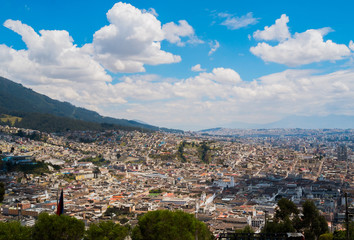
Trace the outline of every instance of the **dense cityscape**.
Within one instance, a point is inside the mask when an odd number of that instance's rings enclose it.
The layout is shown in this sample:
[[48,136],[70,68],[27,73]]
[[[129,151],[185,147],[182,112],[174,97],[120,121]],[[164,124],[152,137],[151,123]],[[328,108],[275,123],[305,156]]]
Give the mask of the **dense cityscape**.
[[288,198],[299,207],[306,200],[313,201],[321,214],[326,219],[331,232],[345,228],[345,192],[349,196],[347,200],[349,209],[353,208],[354,180],[354,134],[354,130],[326,129],[319,130],[287,129],[237,130],[221,129],[217,131],[189,132],[175,134],[159,132],[117,131],[111,130],[103,132],[85,131],[77,131],[58,134],[49,134],[37,131],[6,126],[0,126],[0,148],[2,161],[1,180],[6,186],[0,217],[1,221],[20,220],[23,225],[33,226],[38,215],[43,212],[54,214],[57,209],[58,195],[63,188],[65,214],[84,221],[86,225],[104,220],[112,220],[117,223],[135,225],[139,216],[147,212],[160,209],[179,210],[196,215],[197,219],[204,222],[215,236],[219,233],[243,228],[250,225],[255,232],[260,232],[265,224],[265,219],[273,219],[279,199]]

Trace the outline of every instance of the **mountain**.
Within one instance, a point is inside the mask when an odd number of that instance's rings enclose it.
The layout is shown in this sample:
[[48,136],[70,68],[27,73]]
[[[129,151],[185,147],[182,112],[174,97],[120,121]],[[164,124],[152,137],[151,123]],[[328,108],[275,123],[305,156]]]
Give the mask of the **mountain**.
[[46,116],[57,122],[63,121],[66,117],[72,120],[76,120],[101,124],[111,124],[134,129],[140,129],[156,131],[158,130],[171,131],[175,131],[165,128],[161,128],[147,124],[142,123],[135,121],[123,119],[117,119],[109,117],[104,117],[94,111],[88,110],[84,108],[77,107],[67,102],[63,102],[52,99],[42,94],[37,93],[32,90],[12,81],[2,77],[0,77],[0,113],[4,113],[16,116],[27,116],[30,112],[32,117],[34,117],[33,113],[41,114]]
[[323,129],[327,128],[329,129],[333,128],[344,129],[354,128],[354,116],[336,115],[330,115],[326,116],[293,116],[287,117],[279,121],[274,122],[269,124],[264,124],[265,128],[293,128],[314,129]]
[[290,116],[275,122],[264,124],[256,124],[236,122],[224,125],[223,127],[228,128],[235,128],[258,129],[283,128],[291,128],[314,129],[327,129],[325,128],[331,129],[335,128],[342,129],[354,129],[354,116],[338,115],[329,115],[327,116]]

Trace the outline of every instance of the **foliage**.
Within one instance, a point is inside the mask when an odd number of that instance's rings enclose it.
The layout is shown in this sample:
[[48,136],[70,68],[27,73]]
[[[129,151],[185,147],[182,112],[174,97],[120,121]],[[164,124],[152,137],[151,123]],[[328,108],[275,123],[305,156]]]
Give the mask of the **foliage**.
[[101,166],[105,165],[110,164],[110,161],[109,160],[105,160],[102,155],[99,154],[99,155],[94,158],[90,157],[79,160],[79,162],[91,162],[95,165],[97,166]]
[[287,218],[291,217],[293,215],[291,214],[298,215],[299,211],[296,206],[292,201],[285,198],[283,198],[278,201],[278,206],[275,212],[275,218],[278,220],[283,220],[283,221]]
[[197,220],[193,215],[179,211],[158,210],[147,213],[139,219],[138,224],[133,230],[132,240],[191,240],[195,239],[195,235],[197,234],[199,240],[213,239],[212,235],[205,224]]
[[186,144],[186,141],[182,141],[179,145],[177,153],[177,157],[180,161],[184,163],[185,162],[187,161],[184,155],[184,148]]
[[303,226],[305,229],[305,239],[309,239],[310,240],[318,238],[321,234],[328,232],[328,226],[327,222],[324,217],[320,215],[315,205],[312,201],[307,200],[303,205],[303,215],[302,220]]
[[67,102],[61,102],[50,98],[44,95],[39,94],[28,88],[24,87],[20,84],[15,83],[5,78],[0,77],[0,113],[6,114],[22,118],[16,126],[50,132],[66,131],[67,129],[76,130],[113,129],[120,129],[130,131],[138,130],[139,131],[154,131],[183,132],[179,130],[161,128],[131,120],[121,119],[117,119],[108,117],[104,117],[93,111],[78,107],[76,107]]
[[126,215],[124,216],[129,215],[133,215],[135,214],[131,213],[128,211],[122,208],[114,207],[110,207],[105,211],[104,215],[107,216],[113,217],[115,214],[115,216]]
[[125,226],[123,226],[116,224],[111,221],[104,221],[97,224],[91,224],[88,230],[86,231],[84,239],[87,240],[124,240],[129,234],[129,228]]
[[267,222],[265,227],[262,229],[262,233],[280,233],[295,232],[295,228],[294,228],[292,223],[290,219],[288,218],[287,217],[284,221],[280,222],[272,221],[274,222]]
[[13,221],[9,222],[0,222],[0,240],[26,240],[31,238],[31,228],[29,227],[21,226],[20,222],[16,221]]
[[321,216],[318,210],[313,202],[309,200],[303,203],[303,215],[300,219],[298,215],[299,212],[294,203],[289,200],[285,199],[278,200],[278,207],[273,222],[267,222],[266,225],[262,230],[263,233],[275,233],[294,232],[298,231],[304,232],[305,239],[310,240],[318,239],[320,235],[328,232],[328,227],[327,222],[323,216]]
[[68,239],[73,240],[77,239],[78,240],[82,239],[85,231],[84,226],[84,222],[72,217],[64,215],[59,216],[57,215],[50,215],[46,213],[41,213],[38,218],[33,228],[33,239],[36,240],[54,240],[52,239],[61,240]]
[[13,164],[9,162],[5,165],[7,165],[7,170],[10,172],[22,172],[26,174],[31,174],[40,175],[44,173],[48,173],[50,172],[47,163],[42,162],[32,161],[36,164]]
[[158,194],[162,193],[162,191],[159,187],[159,189],[152,189],[148,192],[151,193],[158,193]]
[[5,190],[5,188],[4,183],[0,182],[0,202],[2,202],[4,198]]
[[0,114],[0,122],[7,123],[7,125],[12,126],[17,122],[19,122],[23,119],[19,117],[18,117],[5,114]]
[[254,233],[254,231],[251,226],[248,225],[246,226],[242,229],[239,229],[235,230],[235,233]]
[[336,240],[346,240],[346,231],[337,230],[335,231],[334,231],[333,235],[333,239]]
[[331,233],[325,233],[319,236],[319,240],[333,240],[333,234]]
[[[338,231],[334,231],[333,236],[333,240],[344,240],[346,239],[346,235],[347,231],[345,230],[340,230]],[[349,240],[354,240],[354,223],[352,220],[349,224]]]
[[198,154],[200,159],[205,163],[210,163],[211,161],[210,147],[209,147],[205,141],[203,141],[198,147]]

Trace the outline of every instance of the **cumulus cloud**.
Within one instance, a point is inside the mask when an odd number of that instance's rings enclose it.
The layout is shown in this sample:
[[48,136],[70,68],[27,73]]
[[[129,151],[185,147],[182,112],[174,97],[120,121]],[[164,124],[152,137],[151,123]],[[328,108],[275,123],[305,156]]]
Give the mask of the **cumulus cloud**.
[[254,34],[254,38],[262,40],[276,40],[280,41],[277,45],[273,46],[265,42],[258,43],[257,46],[249,48],[252,53],[267,62],[273,62],[283,64],[290,66],[296,66],[323,61],[331,61],[340,60],[350,56],[350,50],[345,44],[337,44],[330,40],[324,41],[323,37],[333,30],[331,28],[313,29],[308,30],[302,33],[295,33],[294,36],[290,36],[286,24],[288,21],[287,15],[282,15],[281,18],[276,21],[276,24],[270,27],[266,27],[264,31],[256,31]]
[[253,33],[253,37],[257,40],[264,40],[268,41],[271,40],[275,40],[282,41],[290,38],[290,33],[287,24],[289,21],[289,17],[284,14],[282,14],[280,18],[276,20],[274,25],[270,26],[271,27],[266,26],[263,31],[257,30],[257,31]]
[[210,48],[211,48],[209,52],[208,53],[209,56],[216,52],[217,50],[220,46],[219,42],[216,40],[214,41],[209,42]]
[[203,69],[200,64],[197,64],[190,69],[195,72],[199,72],[206,71],[206,69]]
[[178,45],[176,46],[185,46],[186,42],[182,42],[181,37],[188,37],[188,43],[196,44],[203,43],[203,41],[201,40],[195,35],[193,27],[188,24],[188,22],[184,20],[180,20],[178,25],[172,22],[168,23],[167,23],[162,26],[162,29],[165,35],[165,39],[170,42],[176,44]]
[[[6,69],[6,75],[21,73],[24,79],[32,78],[32,82],[55,81],[65,81],[68,79],[75,82],[92,81],[111,82],[111,77],[105,71],[103,67],[94,60],[93,57],[86,53],[85,49],[79,48],[73,44],[73,40],[67,31],[51,31],[41,30],[39,35],[29,26],[19,21],[7,20],[4,24],[4,26],[14,31],[20,35],[27,46],[28,50],[20,50],[18,51],[1,44],[1,56],[5,58],[2,63],[4,65],[2,69]],[[26,74],[31,76],[26,76]]]
[[[234,121],[243,121],[257,123],[274,121],[288,115],[301,115],[316,114],[320,115],[335,114],[353,114],[352,110],[354,106],[354,70],[340,71],[327,74],[321,74],[313,70],[289,70],[261,77],[251,82],[243,81],[237,72],[231,69],[223,68],[216,68],[209,72],[204,72],[194,77],[167,82],[163,81],[151,82],[136,79],[125,79],[117,89],[121,92],[135,99],[134,104],[126,103],[123,113],[126,118],[137,118],[163,126],[176,127],[182,126],[186,129],[198,129],[220,125]],[[145,93],[147,99],[140,99],[140,95]]]
[[351,40],[349,44],[349,48],[353,51],[354,51],[354,44],[352,40]]
[[141,72],[145,71],[144,64],[154,65],[170,63],[175,63],[181,61],[181,57],[161,50],[161,46],[160,42],[166,37],[161,27],[161,24],[154,15],[148,12],[140,10],[129,4],[118,2],[108,11],[107,16],[110,25],[105,26],[95,33],[93,39],[92,47],[97,60],[107,69],[113,72]]
[[253,25],[257,23],[258,23],[258,19],[253,17],[253,13],[251,12],[250,12],[245,15],[240,17],[236,17],[231,14],[225,13],[219,13],[218,16],[226,19],[220,24],[225,26],[229,29],[234,30],[249,26],[249,25]]

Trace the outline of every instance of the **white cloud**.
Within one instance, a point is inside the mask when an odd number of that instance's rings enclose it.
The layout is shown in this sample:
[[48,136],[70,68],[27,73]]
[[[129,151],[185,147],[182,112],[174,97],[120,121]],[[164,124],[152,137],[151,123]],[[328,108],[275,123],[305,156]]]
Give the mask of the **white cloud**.
[[206,71],[206,69],[203,69],[200,64],[197,64],[190,69],[195,72],[199,72]]
[[285,14],[282,17],[276,21],[276,24],[268,28],[266,27],[264,31],[258,31],[253,34],[256,39],[275,40],[282,41],[277,45],[273,46],[265,42],[258,43],[256,47],[251,47],[250,51],[255,55],[267,62],[273,62],[283,64],[290,66],[296,66],[323,61],[331,61],[340,60],[349,56],[350,56],[350,50],[345,44],[337,44],[330,40],[324,41],[323,37],[333,30],[329,28],[315,29],[311,29],[301,33],[295,33],[295,35],[291,37],[288,33],[286,23],[289,21]]
[[217,40],[209,42],[210,48],[211,48],[208,54],[209,56],[216,52],[217,50],[220,46],[219,42]]
[[[204,72],[194,77],[178,80],[168,83],[162,80],[154,83],[142,81],[138,84],[136,79],[130,82],[126,81],[116,89],[134,99],[134,104],[124,104],[125,110],[118,112],[128,118],[139,119],[162,126],[175,127],[183,127],[187,129],[199,129],[207,127],[219,126],[227,123],[237,121],[255,123],[263,123],[278,120],[284,116],[295,115],[304,115],[315,114],[319,115],[336,114],[353,115],[354,103],[354,70],[339,71],[328,74],[321,74],[312,70],[287,70],[282,72],[264,76],[251,82],[242,81],[238,73],[231,69],[216,68],[209,72]],[[147,99],[140,99],[140,94],[144,94],[145,91]]]
[[250,12],[245,15],[240,17],[234,17],[233,15],[226,13],[219,13],[218,16],[222,18],[227,18],[220,24],[225,26],[229,29],[234,30],[249,26],[249,25],[253,25],[257,23],[258,23],[258,19],[253,17],[253,13],[251,12]]
[[257,40],[267,40],[265,41],[274,40],[283,41],[290,38],[291,37],[287,24],[289,21],[288,15],[287,17],[286,14],[282,14],[280,18],[276,20],[274,25],[270,26],[271,27],[266,26],[263,31],[257,30],[257,31],[253,33],[253,37]]
[[[74,82],[107,82],[111,81],[111,77],[106,73],[102,66],[95,61],[90,55],[85,52],[85,49],[79,48],[73,44],[73,40],[67,31],[51,31],[41,30],[39,35],[29,26],[18,21],[8,20],[4,24],[4,26],[14,31],[20,35],[27,46],[28,50],[15,50],[4,45],[1,45],[1,58],[5,56],[6,60],[3,61],[3,72],[6,68],[6,75],[18,74],[25,79],[31,78],[32,83],[47,81],[56,82],[63,82],[69,79]],[[18,77],[17,79],[23,79]]]
[[165,35],[165,39],[170,42],[173,43],[177,44],[177,46],[185,46],[186,42],[182,42],[181,37],[187,37],[189,38],[188,42],[190,43],[197,44],[202,43],[204,42],[199,39],[195,35],[193,27],[189,25],[187,21],[183,20],[179,20],[179,24],[172,23],[174,22],[167,23],[162,26],[162,31],[163,31]]
[[154,8],[150,8],[147,10],[143,10],[143,12],[146,12],[151,14],[155,16],[156,17],[158,17],[158,15],[155,9]]
[[164,31],[162,30],[160,21],[158,21],[154,15],[148,12],[140,10],[129,4],[118,2],[108,11],[107,15],[110,25],[105,26],[96,32],[93,39],[92,47],[97,60],[107,69],[113,72],[141,72],[145,71],[144,64],[154,65],[170,63],[175,63],[181,61],[181,57],[161,50],[161,42],[165,37]]
[[354,44],[352,40],[351,40],[349,44],[349,48],[353,51],[354,51]]

